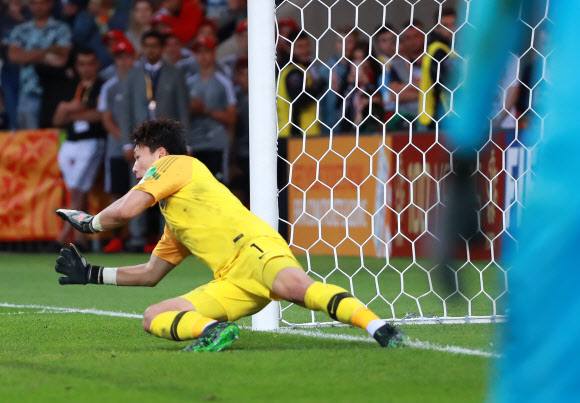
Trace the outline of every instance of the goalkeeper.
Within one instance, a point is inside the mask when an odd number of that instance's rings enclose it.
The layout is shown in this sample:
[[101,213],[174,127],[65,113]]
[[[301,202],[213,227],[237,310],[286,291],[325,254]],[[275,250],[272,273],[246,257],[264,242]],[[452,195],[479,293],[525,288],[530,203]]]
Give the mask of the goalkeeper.
[[155,336],[177,341],[196,339],[185,351],[220,351],[238,338],[239,330],[233,321],[258,312],[272,300],[286,300],[316,311],[323,311],[333,319],[365,329],[383,347],[403,346],[408,337],[400,330],[383,321],[345,290],[337,286],[313,281],[302,269],[283,238],[270,226],[247,210],[225,186],[218,182],[200,161],[187,155],[183,125],[171,120],[153,120],[141,124],[132,135],[135,159],[133,170],[140,182],[124,196],[93,217],[81,211],[59,209],[56,213],[80,232],[89,233],[109,230],[122,226],[157,202],[166,221],[165,229],[148,262],[136,266],[112,268],[90,265],[73,246],[61,250],[54,269],[65,276],[59,279],[60,284],[106,284],[122,286],[154,286],[189,255],[193,254],[213,270],[215,280],[184,295],[152,305],[144,313],[143,328]]

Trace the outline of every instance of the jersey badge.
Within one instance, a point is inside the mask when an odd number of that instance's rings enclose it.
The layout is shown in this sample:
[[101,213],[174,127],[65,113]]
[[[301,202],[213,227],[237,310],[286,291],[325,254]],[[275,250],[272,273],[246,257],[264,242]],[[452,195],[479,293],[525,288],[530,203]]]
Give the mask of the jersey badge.
[[160,174],[155,171],[157,171],[157,167],[150,167],[147,171],[143,178],[143,181],[147,180],[152,177],[152,178],[156,180],[159,178]]

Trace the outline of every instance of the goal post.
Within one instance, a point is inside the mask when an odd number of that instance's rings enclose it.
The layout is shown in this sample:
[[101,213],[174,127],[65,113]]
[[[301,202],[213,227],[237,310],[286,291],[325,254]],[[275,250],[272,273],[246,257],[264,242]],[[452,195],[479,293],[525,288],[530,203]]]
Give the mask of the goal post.
[[[441,206],[446,204],[442,195],[453,171],[456,151],[446,142],[443,130],[447,118],[453,114],[454,93],[461,84],[461,77],[447,75],[462,59],[457,37],[470,28],[469,1],[395,0],[248,0],[250,128],[250,168],[251,210],[276,228],[288,225],[287,241],[309,275],[318,281],[336,284],[348,290],[383,319],[399,323],[487,323],[505,320],[510,268],[504,265],[503,257],[517,246],[517,228],[533,178],[533,165],[538,141],[525,128],[543,123],[543,115],[535,107],[546,79],[545,71],[529,74],[532,64],[546,65],[547,50],[540,43],[549,25],[547,1],[544,10],[521,13],[521,25],[529,39],[528,47],[515,50],[497,88],[497,94],[489,118],[489,138],[477,151],[477,164],[473,172],[480,191],[476,207],[478,215],[478,242],[465,238],[452,265],[441,268],[432,257],[438,241]],[[284,302],[273,304],[252,318],[253,330],[276,329],[279,325],[302,326],[337,325],[324,315]],[[298,76],[301,88],[289,90],[289,75]],[[281,183],[276,171],[287,164],[287,183]],[[455,26],[450,20],[454,9]]]
[[[278,228],[277,185],[276,167],[277,161],[277,149],[276,144],[277,136],[275,70],[275,16],[274,1],[248,0],[248,46],[249,98],[250,168],[250,204],[252,212],[276,229]],[[279,327],[280,303],[273,301],[264,309],[252,317],[252,330],[273,330]]]

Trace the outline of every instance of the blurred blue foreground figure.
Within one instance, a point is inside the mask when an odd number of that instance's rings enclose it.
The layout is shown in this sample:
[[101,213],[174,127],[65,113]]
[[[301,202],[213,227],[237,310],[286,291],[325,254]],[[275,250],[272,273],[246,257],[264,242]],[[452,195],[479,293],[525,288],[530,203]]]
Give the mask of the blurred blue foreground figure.
[[[536,175],[531,193],[525,205],[523,222],[519,232],[517,249],[507,263],[513,268],[509,271],[509,319],[504,331],[501,355],[491,379],[489,400],[495,402],[563,402],[579,401],[580,397],[580,121],[580,76],[578,69],[580,58],[580,9],[576,0],[550,1],[548,16],[551,28],[553,54],[549,56],[550,86],[543,102],[547,112],[537,163],[534,168]],[[465,43],[469,64],[465,82],[455,102],[454,109],[458,116],[448,127],[450,139],[462,151],[480,147],[489,137],[489,122],[486,117],[509,50],[518,42],[520,2],[512,0],[477,0],[470,3],[469,20],[475,29],[468,28]],[[546,1],[525,0],[522,7],[534,7],[540,11],[546,9]]]

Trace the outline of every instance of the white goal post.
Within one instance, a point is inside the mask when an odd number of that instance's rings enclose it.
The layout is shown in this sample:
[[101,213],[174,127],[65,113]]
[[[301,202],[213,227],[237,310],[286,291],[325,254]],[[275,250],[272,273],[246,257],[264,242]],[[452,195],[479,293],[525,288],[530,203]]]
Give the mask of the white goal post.
[[[278,220],[276,170],[277,153],[276,142],[277,138],[275,64],[275,14],[274,1],[248,0],[248,55],[249,87],[249,121],[250,143],[250,204],[252,212],[271,225],[274,229],[278,229]],[[266,308],[252,317],[252,330],[273,330],[278,328],[280,307],[279,302],[271,302]]]
[[[430,257],[437,242],[438,208],[446,202],[440,197],[453,169],[453,151],[444,139],[444,121],[453,111],[453,96],[462,79],[447,76],[450,66],[462,63],[457,37],[469,26],[469,0],[248,0],[250,163],[250,200],[252,212],[276,228],[280,227],[294,253],[305,263],[304,270],[317,281],[334,283],[345,288],[384,319],[398,323],[487,323],[505,320],[510,273],[502,258],[517,246],[516,230],[533,178],[533,164],[538,140],[531,137],[526,128],[543,123],[544,115],[535,107],[546,82],[546,59],[549,54],[542,43],[551,23],[548,17],[549,0],[543,10],[521,10],[521,26],[529,45],[513,51],[511,62],[501,78],[490,117],[489,139],[477,152],[478,162],[474,175],[480,190],[477,203],[479,243],[464,239],[453,267],[439,267]],[[281,326],[315,326],[339,324],[322,315],[284,302],[271,304],[251,320],[253,330],[271,330]],[[301,77],[302,90],[293,96],[286,81],[290,70]],[[310,63],[300,63],[298,59],[308,52],[296,42],[307,38],[312,51]],[[281,183],[276,171],[287,166],[286,183]],[[275,52],[285,42],[290,61]],[[451,290],[441,284],[442,272],[449,274]],[[295,32],[289,35],[279,21],[292,25]],[[455,27],[450,27],[449,14],[455,10]],[[531,69],[539,64],[541,71]]]

